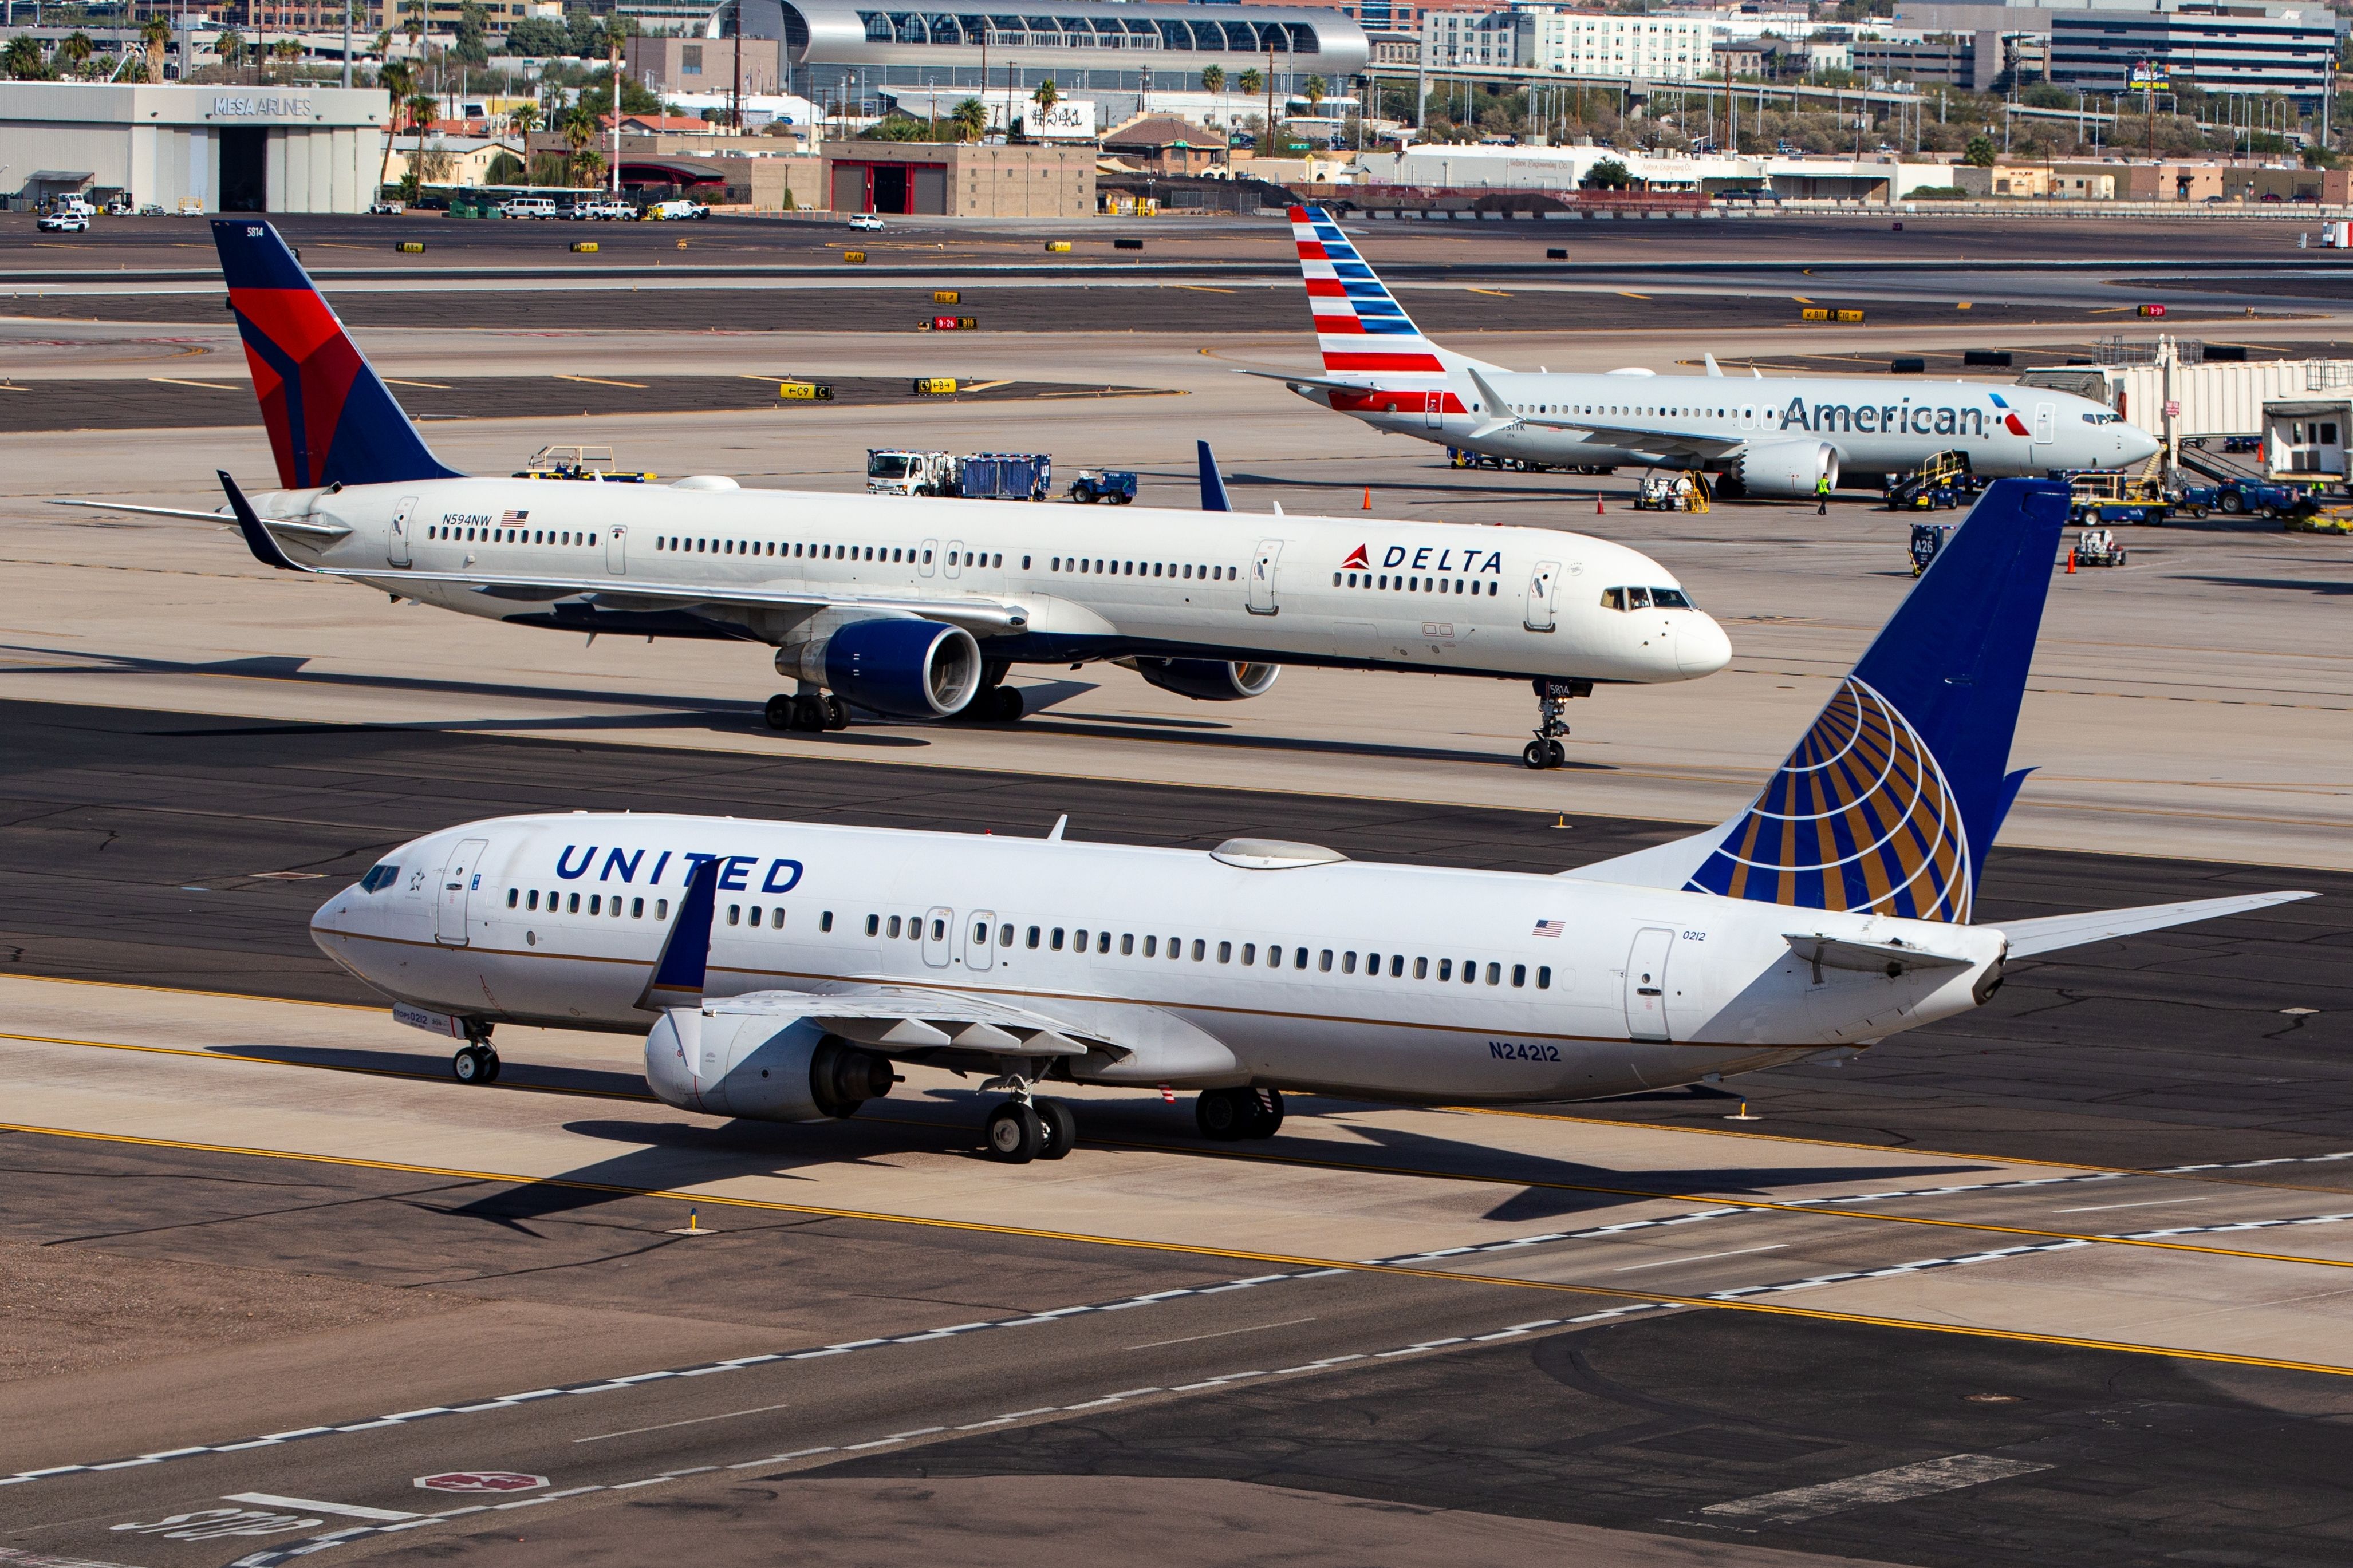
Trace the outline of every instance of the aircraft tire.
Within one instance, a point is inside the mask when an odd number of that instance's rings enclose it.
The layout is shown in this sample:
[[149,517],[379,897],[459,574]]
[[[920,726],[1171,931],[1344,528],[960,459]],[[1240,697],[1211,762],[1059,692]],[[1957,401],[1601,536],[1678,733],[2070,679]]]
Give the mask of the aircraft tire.
[[1247,1136],[1250,1114],[1246,1100],[1249,1091],[1234,1089],[1210,1089],[1202,1091],[1196,1099],[1196,1125],[1204,1137],[1213,1141],[1232,1141]]
[[1253,1089],[1240,1091],[1248,1114],[1247,1129],[1240,1135],[1245,1138],[1257,1139],[1270,1137],[1281,1128],[1285,1115],[1284,1104],[1280,1090]]
[[987,695],[990,709],[989,717],[999,722],[1012,722],[1019,721],[1025,714],[1025,704],[1018,689],[1001,685],[991,689]]
[[1027,1163],[1039,1156],[1046,1137],[1040,1117],[1029,1106],[1009,1100],[999,1104],[990,1112],[984,1130],[990,1157],[1008,1163]]
[[830,731],[847,730],[850,721],[848,703],[839,694],[828,692],[819,699],[824,715],[822,728]]
[[788,731],[796,727],[795,699],[788,694],[778,693],[767,700],[764,712],[765,721],[771,730]]
[[459,1049],[453,1056],[451,1068],[453,1077],[461,1083],[471,1085],[487,1084],[496,1077],[496,1056],[480,1047],[470,1044]]
[[1060,1160],[1075,1147],[1078,1132],[1076,1118],[1066,1103],[1060,1100],[1033,1097],[1029,1104],[1039,1119],[1043,1131],[1043,1140],[1037,1157],[1045,1160]]
[[1532,770],[1543,770],[1551,766],[1547,743],[1542,740],[1534,740],[1527,743],[1523,752],[1523,759],[1525,766]]
[[1566,751],[1564,745],[1557,740],[1546,740],[1545,743],[1546,749],[1546,767],[1553,769],[1556,769],[1566,764]]

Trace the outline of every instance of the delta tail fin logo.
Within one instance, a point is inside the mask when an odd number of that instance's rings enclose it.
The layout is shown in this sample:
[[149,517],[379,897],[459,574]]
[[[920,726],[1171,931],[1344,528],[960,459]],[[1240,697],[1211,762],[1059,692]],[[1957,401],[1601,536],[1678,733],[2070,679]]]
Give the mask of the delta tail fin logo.
[[1369,566],[1365,545],[1359,544],[1348,555],[1342,564],[1342,570],[1368,570]]
[[462,477],[437,460],[271,224],[241,218],[214,220],[214,237],[283,488],[291,489]]

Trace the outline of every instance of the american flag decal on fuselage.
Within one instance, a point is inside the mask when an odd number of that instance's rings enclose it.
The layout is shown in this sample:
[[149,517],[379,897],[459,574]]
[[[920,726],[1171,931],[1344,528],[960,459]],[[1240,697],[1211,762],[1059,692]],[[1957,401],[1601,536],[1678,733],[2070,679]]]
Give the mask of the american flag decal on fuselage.
[[1340,228],[1322,208],[1293,206],[1290,216],[1324,370],[1340,374],[1368,374],[1378,378],[1361,394],[1332,392],[1331,406],[1347,412],[1425,413],[1434,396],[1438,413],[1468,412],[1448,387],[1448,373],[1437,346],[1427,339]]

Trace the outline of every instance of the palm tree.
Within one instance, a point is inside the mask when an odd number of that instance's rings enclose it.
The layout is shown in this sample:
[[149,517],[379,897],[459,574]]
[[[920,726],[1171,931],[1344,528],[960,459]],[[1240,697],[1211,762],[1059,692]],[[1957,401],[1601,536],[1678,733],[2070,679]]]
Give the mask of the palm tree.
[[1320,104],[1328,94],[1328,85],[1320,75],[1308,77],[1301,90],[1310,105],[1311,117],[1316,116]]
[[1050,77],[1039,83],[1031,96],[1039,110],[1039,132],[1042,134],[1047,118],[1060,100],[1058,88]]
[[223,29],[216,40],[216,51],[226,71],[232,69],[242,55],[245,46],[244,38],[234,27]]
[[[1265,87],[1265,78],[1260,70],[1253,67],[1243,69],[1237,79],[1237,86],[1246,99],[1257,97]],[[1230,148],[1230,129],[1229,134]],[[1261,149],[1261,156],[1265,150]]]
[[411,159],[407,183],[421,192],[427,128],[438,116],[438,100],[430,93],[419,91],[412,94],[404,106],[409,125],[417,138],[416,151]]
[[987,124],[987,110],[984,102],[978,98],[968,98],[959,102],[952,111],[951,119],[962,141],[977,142],[985,135]]
[[79,74],[94,52],[94,46],[86,33],[78,30],[71,34],[58,45],[57,54],[69,74]]
[[509,128],[515,136],[525,139],[537,128],[541,117],[537,104],[526,102],[516,106],[507,116]]
[[272,48],[272,52],[287,68],[289,81],[293,79],[292,67],[302,52],[302,46],[296,38],[290,37],[280,40]]
[[1205,68],[1201,73],[1202,90],[1209,94],[1220,94],[1225,81],[1225,73],[1221,68],[1213,64]]
[[10,40],[4,49],[0,49],[0,68],[5,68],[10,78],[22,80],[41,79],[48,74],[48,68],[39,42],[28,35],[20,34]]
[[165,16],[159,15],[150,17],[140,32],[147,57],[146,76],[150,84],[160,84],[164,79],[164,56],[172,40],[172,26]]
[[403,105],[415,85],[413,68],[406,63],[386,60],[379,68],[377,74],[378,84],[387,92],[390,107],[380,164],[378,189],[382,188],[388,172],[388,160],[393,140],[397,132]]

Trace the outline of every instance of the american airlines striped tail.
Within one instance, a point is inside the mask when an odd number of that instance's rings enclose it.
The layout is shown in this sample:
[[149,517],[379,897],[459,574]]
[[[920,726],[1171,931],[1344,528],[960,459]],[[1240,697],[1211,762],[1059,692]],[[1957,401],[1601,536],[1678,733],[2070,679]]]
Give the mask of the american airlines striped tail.
[[1396,405],[1399,397],[1418,399],[1390,412],[1469,413],[1452,384],[1452,372],[1486,363],[1442,348],[1426,337],[1335,222],[1320,207],[1293,206],[1289,211],[1324,371],[1366,384],[1364,398],[1340,393],[1331,400],[1335,408],[1371,410],[1385,398]]

